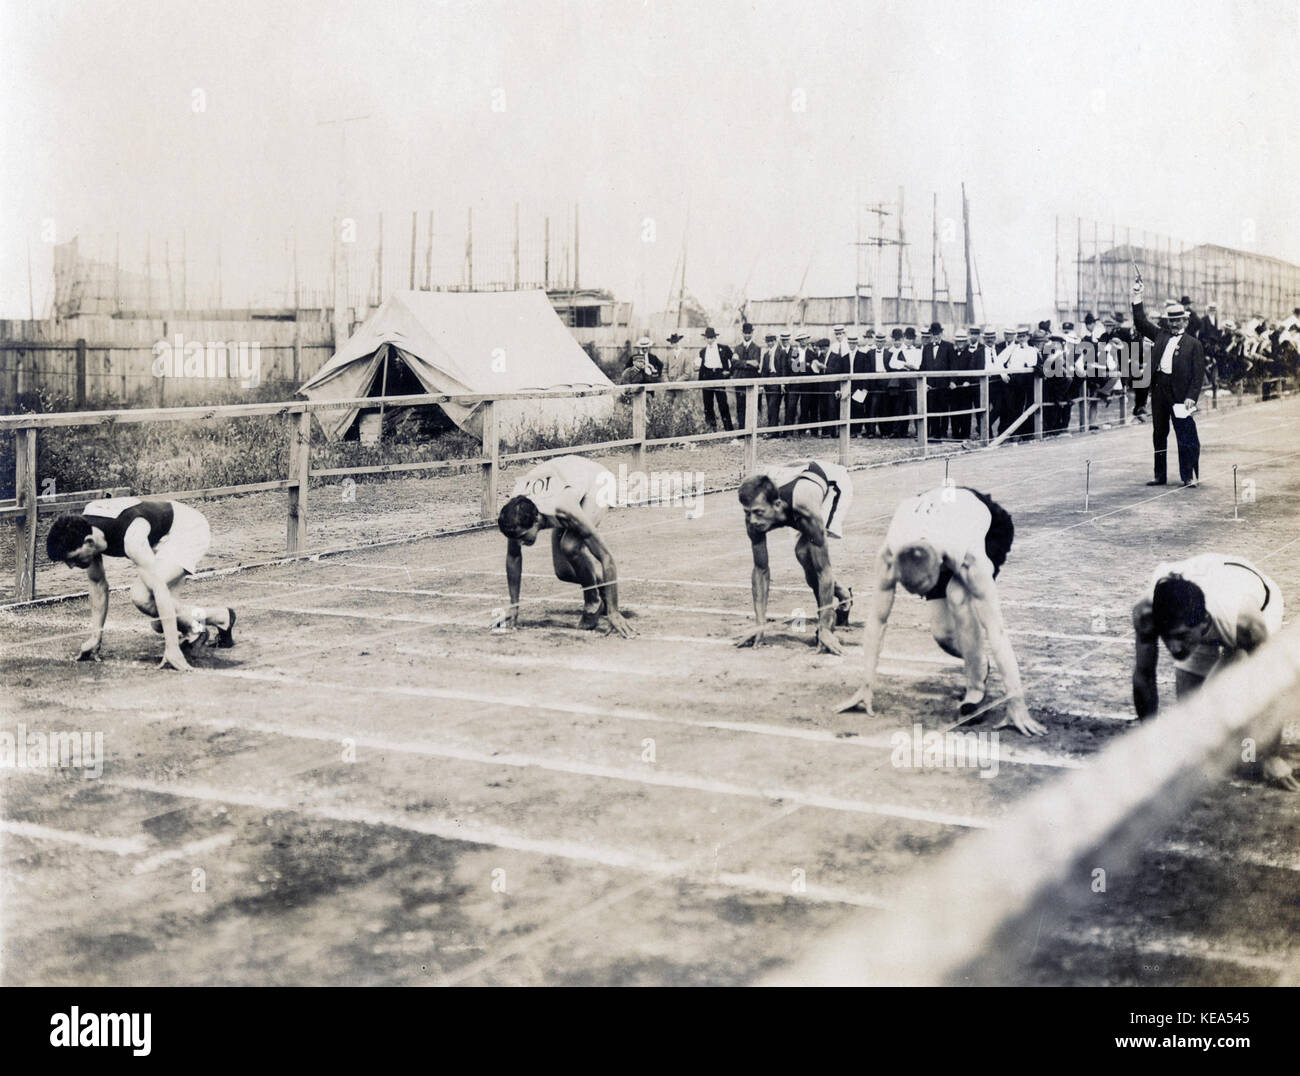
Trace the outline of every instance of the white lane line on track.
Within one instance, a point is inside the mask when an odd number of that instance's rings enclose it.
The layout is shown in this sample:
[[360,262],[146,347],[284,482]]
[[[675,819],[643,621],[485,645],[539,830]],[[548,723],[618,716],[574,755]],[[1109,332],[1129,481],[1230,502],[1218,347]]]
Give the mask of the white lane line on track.
[[[398,646],[394,649],[399,654],[427,659],[443,659],[462,662],[493,664],[523,667],[545,667],[585,673],[607,673],[622,676],[643,676],[663,680],[665,670],[614,661],[590,655],[574,658],[563,658],[540,655],[493,654],[479,650],[471,652],[457,652],[444,647],[423,647]],[[911,658],[901,655],[884,654],[878,667],[885,675],[903,678],[927,678],[933,675],[933,670],[919,672],[908,664],[941,665],[957,669],[962,665],[954,659],[943,660],[926,657]],[[760,668],[754,669],[732,666],[730,673],[748,678],[770,681],[768,671]]]
[[448,839],[656,873],[668,873],[681,868],[681,863],[649,854],[568,841],[529,838],[501,827],[449,818],[416,818],[405,812],[378,810],[342,805],[323,806],[265,793],[226,789],[201,783],[163,782],[129,778],[110,778],[103,782],[111,786],[138,792],[285,812],[336,822],[384,827]]
[[[207,671],[212,676],[252,680],[326,692],[336,696],[339,692],[378,693],[404,697],[466,702],[484,705],[549,711],[616,720],[639,721],[768,736],[830,744],[842,747],[893,750],[892,733],[881,733],[864,736],[841,736],[830,730],[793,728],[763,723],[685,718],[620,707],[610,708],[575,703],[547,702],[520,696],[491,695],[454,689],[368,685],[364,686],[247,672],[241,670]],[[1056,768],[1079,768],[1087,764],[1082,759],[1031,748],[1005,748],[999,745],[999,761]]]
[[[994,821],[976,817],[844,798],[783,788],[756,788],[690,775],[604,765],[518,753],[503,752],[389,737],[347,734],[360,747],[416,756],[522,769],[534,768],[550,772],[761,801],[779,801],[839,812],[896,817],[950,827],[971,828],[990,828]],[[245,719],[193,718],[194,722],[208,728],[251,730],[271,735],[329,743],[340,743],[344,734],[299,725]]]
[[1154,851],[1169,854],[1219,862],[1226,857],[1256,866],[1289,871],[1300,871],[1300,857],[1294,855],[1272,856],[1245,849],[1233,849],[1227,852],[1203,846],[1195,846],[1180,842],[1166,841],[1155,846]]
[[237,835],[233,831],[221,833],[205,838],[196,840],[178,848],[161,852],[137,863],[133,868],[133,874],[149,873],[171,863],[210,853],[233,844]]
[[[672,585],[690,587],[750,591],[752,585],[747,582],[723,582],[714,580],[650,578],[620,575],[618,581],[620,586],[627,584]],[[1044,609],[1078,612],[1089,618],[1096,614],[1093,608],[1083,609],[1080,602],[1070,603],[1039,602],[1004,598],[1000,601],[1003,606]],[[353,566],[380,568],[397,571],[403,570],[433,573],[501,576],[500,570],[451,568],[443,566],[407,569],[403,566],[386,564],[358,565]],[[769,590],[773,592],[809,593],[809,587],[793,585],[786,586],[770,585]],[[525,573],[522,578],[543,579],[555,579],[554,573]],[[1114,615],[1125,615],[1128,610],[1117,607],[1100,611]],[[455,596],[501,598],[500,594],[467,594]],[[392,593],[440,593],[433,591],[409,590],[393,590]],[[637,607],[634,601],[629,607]]]
[[149,842],[143,836],[129,837],[102,837],[75,831],[62,830],[31,823],[0,819],[0,834],[7,834],[37,841],[48,841],[70,844],[90,851],[103,852],[124,856],[141,854],[147,850]]
[[1290,956],[1265,954],[1210,943],[1193,935],[1178,934],[1155,938],[1141,936],[1137,930],[1122,930],[1111,927],[1100,927],[1089,930],[1054,930],[1047,936],[1071,944],[1091,947],[1102,946],[1112,956],[1118,951],[1128,949],[1146,954],[1230,964],[1251,969],[1280,972],[1290,966]]

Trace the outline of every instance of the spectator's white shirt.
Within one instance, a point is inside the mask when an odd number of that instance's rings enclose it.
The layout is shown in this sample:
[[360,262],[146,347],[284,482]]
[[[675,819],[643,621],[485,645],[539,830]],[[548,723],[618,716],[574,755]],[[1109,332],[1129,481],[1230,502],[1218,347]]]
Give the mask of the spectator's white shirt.
[[872,372],[883,373],[887,372],[887,367],[888,351],[884,348],[873,350],[871,354],[871,361],[874,368]]
[[717,343],[710,343],[705,349],[703,361],[703,365],[712,370],[718,370],[722,369],[722,362]]
[[1173,358],[1181,339],[1181,334],[1171,337],[1167,344],[1161,359],[1159,369],[1162,374],[1171,375],[1173,370]]
[[1010,373],[1024,373],[1031,372],[1036,368],[1038,357],[1038,350],[1028,345],[1011,344],[1003,353],[1003,366]]

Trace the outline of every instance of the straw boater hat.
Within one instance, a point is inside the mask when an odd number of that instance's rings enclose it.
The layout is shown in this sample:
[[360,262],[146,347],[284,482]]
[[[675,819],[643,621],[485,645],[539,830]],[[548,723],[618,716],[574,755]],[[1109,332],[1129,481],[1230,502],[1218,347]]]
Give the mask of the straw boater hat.
[[642,336],[636,341],[636,346],[640,348],[649,348],[651,345],[651,339],[647,336]]

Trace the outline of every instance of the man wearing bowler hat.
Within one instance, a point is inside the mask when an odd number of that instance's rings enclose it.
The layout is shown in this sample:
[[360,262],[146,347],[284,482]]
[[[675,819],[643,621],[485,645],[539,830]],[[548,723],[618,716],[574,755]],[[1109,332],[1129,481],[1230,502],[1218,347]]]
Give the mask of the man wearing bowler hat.
[[[753,326],[745,322],[742,326],[742,341],[734,351],[730,374],[733,379],[749,379],[758,377],[762,360],[761,348],[753,338]],[[737,429],[746,429],[746,389],[737,387],[734,391],[736,409]]]
[[[941,323],[933,322],[929,331],[930,341],[922,350],[922,372],[953,370],[956,361],[954,345],[944,339]],[[949,410],[951,398],[948,377],[931,377],[924,379],[927,396],[927,412],[931,415]],[[948,425],[948,419],[941,415],[937,417],[930,417],[927,422],[929,439],[936,440],[943,438]]]

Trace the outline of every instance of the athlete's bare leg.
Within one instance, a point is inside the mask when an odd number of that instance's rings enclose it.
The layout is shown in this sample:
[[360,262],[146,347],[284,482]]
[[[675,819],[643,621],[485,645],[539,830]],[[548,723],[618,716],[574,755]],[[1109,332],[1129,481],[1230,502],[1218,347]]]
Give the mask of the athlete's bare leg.
[[562,581],[575,583],[583,587],[584,614],[597,614],[601,604],[600,586],[603,581],[603,573],[600,565],[591,555],[580,538],[565,531],[557,531],[553,535],[553,561],[557,577]]
[[955,643],[955,655],[961,658],[965,664],[966,690],[962,702],[963,706],[977,706],[984,701],[989,670],[989,663],[984,642],[984,633],[964,586],[955,577],[949,584],[943,604],[947,609],[948,619],[952,629],[952,639]]
[[932,635],[937,645],[949,655],[960,658],[962,657],[957,635],[957,629],[946,600],[941,599],[927,601],[930,611]]
[[[164,576],[164,581],[173,598],[178,631],[184,637],[203,630],[209,623],[218,628],[228,628],[229,610],[225,607],[204,608],[202,618],[195,616],[195,607],[176,600],[176,591],[190,574],[183,568],[165,564],[161,566]],[[133,603],[142,614],[152,618],[152,629],[159,634],[163,631],[152,592],[142,581],[137,580],[132,586],[130,596]]]

